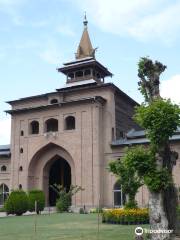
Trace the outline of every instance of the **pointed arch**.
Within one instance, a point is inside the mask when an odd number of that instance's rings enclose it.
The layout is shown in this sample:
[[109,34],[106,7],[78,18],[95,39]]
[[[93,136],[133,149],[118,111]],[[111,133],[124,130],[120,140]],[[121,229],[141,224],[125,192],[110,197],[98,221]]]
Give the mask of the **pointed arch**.
[[49,176],[51,167],[56,160],[59,159],[65,160],[69,165],[71,170],[71,183],[72,185],[76,185],[75,172],[75,167],[73,159],[69,152],[62,147],[54,143],[49,143],[37,151],[32,158],[29,165],[28,172],[28,188],[31,189],[36,188],[43,189],[45,193],[46,197],[46,204],[48,204],[49,180]]

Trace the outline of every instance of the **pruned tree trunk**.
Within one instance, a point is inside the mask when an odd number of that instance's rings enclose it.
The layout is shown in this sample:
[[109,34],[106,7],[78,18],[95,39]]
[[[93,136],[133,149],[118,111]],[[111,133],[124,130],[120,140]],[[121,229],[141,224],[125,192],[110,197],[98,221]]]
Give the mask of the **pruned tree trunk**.
[[[149,203],[150,221],[150,226],[151,230],[168,230],[168,221],[164,208],[163,200],[164,201],[162,192],[158,193],[150,192]],[[158,233],[152,233],[151,235],[151,239],[154,240],[168,240],[170,239],[170,235],[165,233],[160,233],[156,232]]]

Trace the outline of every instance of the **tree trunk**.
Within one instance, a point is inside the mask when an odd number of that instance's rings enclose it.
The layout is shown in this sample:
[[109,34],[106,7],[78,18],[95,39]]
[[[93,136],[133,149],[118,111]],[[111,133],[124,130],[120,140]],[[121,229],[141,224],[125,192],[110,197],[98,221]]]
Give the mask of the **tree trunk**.
[[[178,197],[176,188],[175,187],[173,182],[165,191],[164,189],[164,197],[163,195],[164,201],[164,207],[168,221],[169,225],[169,229],[173,230],[173,233],[180,233],[180,228],[179,230],[177,226],[178,222],[177,215]],[[176,164],[176,161],[178,157],[178,153],[174,152],[171,151],[169,143],[168,143],[164,146],[163,157],[163,166],[168,168],[170,174],[172,175],[173,166]]]
[[[163,204],[164,206],[163,196],[162,192],[158,193],[152,192],[150,192],[149,202],[150,220],[150,229],[153,230],[168,230],[168,222],[166,214],[164,208]],[[170,239],[170,235],[167,233],[152,233],[151,235],[151,239],[154,240],[168,240]]]

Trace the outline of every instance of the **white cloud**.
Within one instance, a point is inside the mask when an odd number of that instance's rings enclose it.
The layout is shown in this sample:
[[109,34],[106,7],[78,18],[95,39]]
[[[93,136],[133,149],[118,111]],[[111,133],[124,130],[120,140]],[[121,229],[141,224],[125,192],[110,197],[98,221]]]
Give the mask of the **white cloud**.
[[0,122],[0,144],[9,144],[10,142],[10,136],[11,126],[11,122],[10,118],[6,118],[8,119],[1,119]]
[[6,14],[11,20],[14,25],[19,26],[23,26],[24,24],[23,19],[19,12],[21,7],[28,1],[26,0],[0,0],[0,12],[2,12]]
[[61,34],[66,36],[70,36],[71,37],[75,35],[75,33],[71,28],[69,25],[61,25],[57,27],[56,31]]
[[60,61],[60,55],[59,51],[60,52],[56,46],[52,44],[49,46],[39,54],[40,58],[46,62],[50,64],[58,65],[58,64]]
[[125,0],[110,0],[78,0],[74,2],[76,2],[81,10],[82,11],[87,10],[87,15],[91,22],[92,21],[104,31],[125,36],[131,36],[139,40],[143,41],[160,40],[163,42],[168,43],[174,41],[178,36],[180,32],[180,1],[158,0]]
[[180,74],[178,75],[173,76],[169,79],[164,81],[162,81],[161,86],[161,96],[164,98],[169,98],[173,101],[178,104],[180,103],[180,96],[179,92],[180,86]]

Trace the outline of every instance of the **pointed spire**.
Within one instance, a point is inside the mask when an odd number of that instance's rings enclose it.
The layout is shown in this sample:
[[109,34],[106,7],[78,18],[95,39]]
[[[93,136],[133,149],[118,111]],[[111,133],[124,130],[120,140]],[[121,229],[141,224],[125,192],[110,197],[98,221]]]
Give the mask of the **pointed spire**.
[[83,24],[84,24],[84,28],[82,36],[78,47],[76,55],[76,59],[79,59],[87,57],[94,57],[95,59],[95,49],[93,49],[89,35],[87,28],[88,23],[86,15],[86,12],[85,12]]

